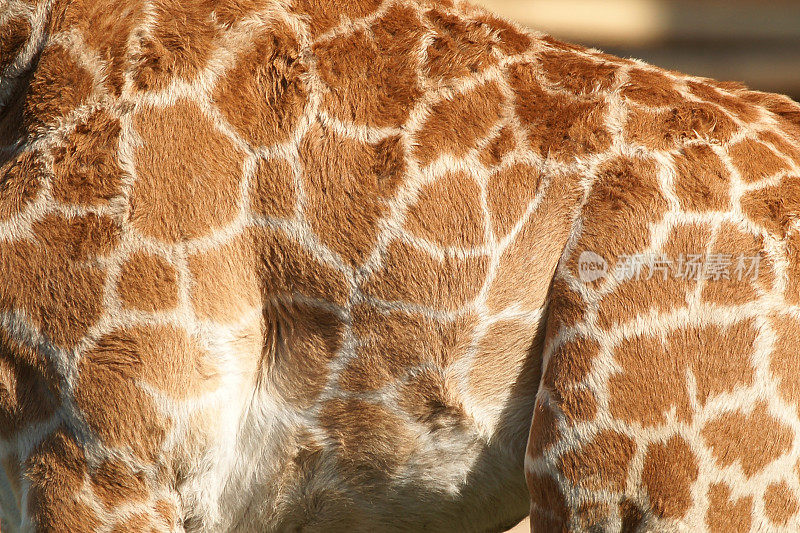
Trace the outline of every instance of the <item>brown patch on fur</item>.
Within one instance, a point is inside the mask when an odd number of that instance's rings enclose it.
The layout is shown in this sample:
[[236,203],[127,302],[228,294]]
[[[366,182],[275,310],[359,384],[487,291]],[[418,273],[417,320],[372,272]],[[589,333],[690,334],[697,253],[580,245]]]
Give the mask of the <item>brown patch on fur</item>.
[[763,131],[759,133],[759,140],[763,142],[770,143],[777,151],[778,155],[782,155],[792,160],[796,165],[800,165],[800,144],[796,143],[800,140],[800,136],[794,144],[775,131]]
[[320,421],[336,454],[342,473],[351,484],[368,483],[391,475],[408,460],[416,447],[413,434],[407,428],[406,422],[390,411],[383,407],[357,399],[331,400],[323,404]]
[[[800,162],[800,158],[795,150],[800,150],[800,116],[793,119],[789,119],[779,116],[772,115],[780,131],[794,150],[787,150],[786,152],[788,156],[789,154],[796,165]],[[783,145],[784,146],[775,146],[781,150],[785,150],[787,146]]]
[[97,257],[107,255],[116,245],[120,228],[109,218],[93,214],[65,219],[55,215],[47,215],[32,225],[36,240],[22,240],[0,246],[0,269],[6,278],[0,285],[0,309],[16,309],[24,312],[35,327],[52,342],[58,346],[68,348],[78,343],[102,313],[102,290],[105,280],[105,271],[93,262]]
[[[573,211],[582,194],[574,175],[562,180],[554,178],[539,205],[522,227],[514,240],[503,252],[494,281],[487,297],[486,304],[491,312],[497,312],[511,305],[517,305],[530,312],[543,307],[558,261],[562,254],[572,228]],[[506,215],[514,215],[517,209],[526,209],[527,204],[516,208],[513,204],[527,201],[524,196],[506,200],[501,196],[504,192],[489,195],[489,206],[495,218],[500,220],[500,228],[495,228],[496,232],[512,221],[506,219]],[[506,193],[515,194],[523,194],[522,190],[509,184]],[[517,176],[522,180],[526,176]]]
[[567,522],[570,514],[568,506],[557,481],[550,476],[546,475],[533,474],[526,470],[526,480],[531,496],[532,503],[531,512],[531,533],[568,533]]
[[594,49],[584,49],[584,52],[589,54],[599,60],[605,61],[620,66],[636,66],[636,62],[632,59],[623,58],[616,56]]
[[352,0],[345,2],[338,2],[332,3],[326,0],[298,0],[294,6],[294,10],[305,17],[310,27],[313,39],[338,25],[343,17],[353,20],[364,17],[378,9],[381,4],[381,0]]
[[472,177],[465,173],[451,173],[421,188],[418,193],[416,202],[411,205],[406,215],[405,228],[413,234],[444,247],[472,248],[482,246],[485,240],[484,227],[484,214],[481,205],[481,189]]
[[132,255],[121,267],[117,290],[123,304],[126,308],[152,312],[172,309],[178,304],[178,296],[177,273],[173,265],[162,257],[139,252]]
[[509,126],[504,126],[500,131],[496,138],[492,140],[480,154],[481,161],[486,167],[498,165],[502,162],[503,157],[512,151],[516,148],[516,142],[513,131]]
[[607,524],[611,518],[612,512],[612,505],[607,501],[579,501],[573,510],[580,531],[596,531],[600,524]]
[[744,122],[753,122],[759,119],[759,110],[752,104],[741,98],[722,93],[719,89],[712,86],[707,83],[688,81],[687,84],[690,90],[694,95],[707,101],[718,104]]
[[405,150],[402,139],[399,135],[396,135],[385,138],[374,145],[375,157],[371,170],[377,177],[380,183],[393,183],[406,173]]
[[262,159],[258,161],[256,172],[251,182],[250,195],[250,206],[254,213],[261,216],[281,218],[290,218],[294,213],[297,201],[297,193],[294,178],[294,172],[288,162],[282,159],[274,159],[266,160]]
[[90,214],[63,218],[56,215],[47,215],[33,223],[33,232],[42,248],[59,245],[62,247],[60,251],[66,261],[70,261],[72,267],[77,268],[76,263],[87,262],[98,257],[105,257],[112,253],[118,244],[121,229],[118,223],[109,216]]
[[716,533],[744,533],[750,531],[752,519],[751,514],[753,501],[752,496],[743,497],[736,500],[732,499],[729,487],[721,482],[710,485],[708,492],[708,505],[705,523],[710,531]]
[[122,503],[141,502],[147,499],[148,493],[142,473],[135,474],[123,463],[112,461],[104,461],[90,476],[93,492],[108,509],[113,509]]
[[550,35],[545,35],[537,39],[549,47],[556,50],[578,52],[585,53],[590,51],[586,47],[579,45],[562,41]]
[[229,28],[245,17],[255,14],[271,5],[275,0],[204,0],[207,8],[211,13],[212,18],[225,27]]
[[749,92],[752,92],[747,85],[743,83],[738,81],[726,80],[714,80],[705,78],[706,81],[719,89],[730,92],[741,94]]
[[714,396],[726,392],[731,392],[740,386],[749,386],[754,378],[754,369],[751,362],[751,353],[753,353],[757,330],[754,323],[748,322],[741,322],[723,329],[712,326],[705,328],[693,328],[673,332],[668,338],[668,354],[683,354],[690,360],[689,367],[693,373],[696,381],[697,399],[702,405]]
[[552,409],[547,402],[541,401],[537,401],[534,411],[532,423],[528,441],[526,453],[528,457],[535,459],[541,458],[552,445],[560,441],[562,437],[561,432],[558,427],[558,422],[554,414]]
[[625,130],[626,140],[631,143],[638,144],[654,150],[671,150],[690,140],[703,139],[709,142],[727,142],[738,128],[735,123],[715,106],[697,102],[685,101],[668,110],[656,112],[631,108]]
[[[750,414],[738,412],[726,412],[706,424],[701,433],[720,467],[724,467],[739,463],[746,477],[751,477],[759,472],[766,466],[790,450],[792,439],[792,430],[770,415],[764,402],[757,402]],[[763,439],[764,434],[771,437],[767,440]]]
[[479,342],[469,375],[469,391],[472,398],[482,405],[502,406],[508,401],[513,390],[526,390],[531,394],[538,389],[541,373],[541,345],[538,336],[539,324],[516,320],[508,320],[494,323]]
[[689,211],[727,211],[730,207],[730,177],[721,159],[717,156],[709,145],[694,144],[683,147],[678,155],[674,158],[676,170],[675,190],[681,202],[682,209]]
[[487,203],[492,216],[491,220],[494,233],[499,238],[507,235],[520,220],[529,204],[533,200],[541,182],[541,171],[535,167],[521,163],[517,163],[500,170],[491,177],[487,186]]
[[570,422],[589,420],[595,416],[596,410],[596,401],[590,391],[581,388],[580,382],[586,378],[591,370],[594,360],[599,355],[599,345],[594,341],[582,338],[578,338],[559,347],[549,359],[542,384],[545,389],[549,391],[554,402]]
[[345,369],[341,377],[341,388],[351,392],[361,392],[378,389],[390,383],[412,369],[425,364],[445,368],[463,355],[471,343],[476,323],[475,317],[470,315],[451,321],[441,322],[399,311],[381,312],[369,306],[356,306],[352,312],[353,331],[359,341],[356,351],[357,356]]
[[[242,155],[230,140],[217,131],[212,121],[203,114],[194,103],[181,101],[165,109],[147,108],[135,117],[134,126],[143,141],[136,151],[135,163],[138,176],[131,197],[131,224],[145,235],[173,243],[204,236],[233,220],[238,213],[239,186],[242,170]],[[198,204],[204,208],[197,209]]]
[[785,480],[777,483],[773,483],[768,486],[764,494],[764,506],[765,512],[770,522],[778,526],[783,526],[798,512],[798,501],[789,485]]
[[575,387],[573,388],[563,388],[555,392],[554,396],[557,400],[561,411],[568,420],[573,421],[587,421],[595,417],[598,410],[598,402],[597,398],[592,390],[588,388]]
[[477,86],[468,92],[443,101],[433,106],[430,114],[417,135],[417,145],[414,153],[421,165],[425,166],[440,156],[447,154],[457,157],[462,157],[475,147],[476,143],[487,135],[501,117],[504,98],[496,82],[490,81]]
[[[265,322],[273,328],[272,337],[276,340],[271,354],[267,353],[268,360],[263,362],[270,379],[284,399],[300,407],[309,408],[322,392],[327,382],[330,362],[337,354],[341,346],[345,326],[340,319],[331,312],[296,302],[289,304],[275,304],[265,307]],[[271,348],[268,342],[267,349]]]
[[640,506],[628,498],[623,498],[619,504],[619,512],[622,520],[621,529],[621,533],[637,533],[645,518],[644,513]]
[[79,65],[72,57],[69,52],[59,45],[54,44],[45,48],[41,55],[29,86],[22,115],[22,128],[30,134],[42,133],[45,128],[53,125],[61,118],[65,116],[87,101],[93,90],[93,76]]
[[768,178],[779,172],[791,170],[789,166],[774,152],[764,144],[750,139],[744,139],[728,147],[728,152],[734,164],[738,169],[743,180],[749,183]]
[[256,260],[253,256],[250,242],[244,238],[237,238],[206,252],[189,256],[188,267],[193,280],[191,291],[192,305],[200,319],[213,321],[224,324],[234,324],[242,320],[245,313],[261,307],[260,281],[256,267]]
[[550,391],[553,401],[557,406],[560,413],[571,423],[584,422],[592,419],[596,416],[598,408],[598,402],[594,392],[590,389],[583,386],[552,383],[552,377],[546,377],[548,384],[546,385]]
[[205,66],[211,55],[217,35],[210,17],[210,7],[196,0],[187,2],[179,0],[154,0],[151,8],[156,21],[153,29],[148,33],[139,35],[138,51],[130,58],[135,66],[134,79],[137,88],[141,90],[163,90],[177,77],[191,82]]
[[[694,259],[689,256],[704,253],[712,236],[710,225],[687,223],[674,226],[671,233],[661,251],[665,259],[673,263],[665,265],[642,266],[638,280],[635,273],[632,278],[626,280],[612,293],[604,297],[600,304],[598,322],[603,329],[626,323],[636,318],[641,314],[645,315],[651,312],[667,312],[686,306],[690,296],[695,290],[699,279],[702,275],[702,269],[689,266]],[[617,266],[622,258],[617,258],[608,265],[616,262]]]
[[[709,256],[727,257],[730,261],[729,270],[729,280],[722,276],[718,279],[710,278],[703,287],[702,298],[707,301],[728,305],[742,304],[758,298],[757,288],[771,290],[775,277],[775,273],[772,259],[765,252],[763,237],[744,232],[731,223],[726,222],[721,225],[714,243],[710,251]],[[757,258],[757,273],[752,258]]]
[[[424,31],[415,11],[400,5],[394,5],[367,30],[358,29],[352,33],[315,44],[313,50],[316,56],[320,76],[330,89],[324,93],[323,100],[327,111],[342,120],[375,127],[397,127],[406,122],[413,103],[423,94],[417,82],[417,54]],[[324,9],[333,13],[339,8],[326,1]],[[353,8],[365,2],[346,2]],[[303,0],[310,3],[317,0]]]
[[520,54],[526,51],[532,45],[532,40],[530,36],[516,29],[513,25],[506,21],[491,14],[478,16],[477,21],[488,26],[497,34],[498,38],[497,47],[505,54],[511,55]]
[[603,430],[594,435],[590,441],[575,449],[569,450],[558,459],[558,469],[563,476],[574,485],[589,490],[599,490],[620,491],[624,490],[629,466],[636,450],[636,442],[629,437],[611,430]]
[[[128,378],[126,385],[135,386],[135,380],[141,380],[158,389],[166,395],[176,399],[185,399],[216,388],[218,378],[217,373],[200,343],[183,329],[171,326],[138,326],[116,331],[103,337],[92,351],[86,365],[96,372],[104,371],[117,373],[116,379]],[[102,398],[98,398],[94,401],[102,403]]]
[[449,378],[442,372],[429,369],[424,369],[411,378],[401,388],[399,406],[418,422],[428,427],[429,431],[436,432],[443,429],[460,428],[466,427],[467,416],[460,401],[458,392],[458,385]]
[[661,72],[636,68],[629,71],[629,80],[622,88],[622,96],[644,105],[654,107],[660,107],[674,105],[683,99],[681,95],[675,88],[675,81]]
[[599,61],[568,51],[546,50],[539,55],[539,60],[543,74],[550,84],[578,96],[587,96],[593,93],[608,91],[613,85],[618,66],[607,61]]
[[4,222],[22,213],[35,199],[41,189],[41,178],[43,174],[43,166],[34,152],[23,152],[0,168],[0,222]]
[[[669,334],[664,342],[652,337],[636,337],[622,341],[615,353],[616,362],[623,370],[609,379],[610,409],[613,417],[630,422],[638,422],[646,426],[654,426],[663,422],[668,412],[674,408],[677,418],[684,421],[689,420],[692,412],[687,383],[687,368],[696,379],[697,399],[701,406],[716,395],[752,384],[754,371],[751,361],[756,332],[752,322],[743,322],[725,329],[714,326],[679,329]],[[659,380],[647,379],[648,375],[659,375]]]
[[157,516],[167,525],[168,529],[172,530],[178,521],[177,510],[174,503],[169,502],[165,500],[159,500],[154,505],[154,510]]
[[33,526],[38,531],[94,531],[101,525],[95,513],[87,506],[76,499],[75,495],[82,487],[86,473],[86,465],[83,451],[72,436],[63,428],[59,428],[34,449],[24,465],[24,475],[31,484],[27,501],[27,511]]
[[791,230],[794,225],[800,218],[800,177],[786,177],[779,184],[755,190],[748,193],[741,199],[741,206],[746,215],[754,222],[760,225],[779,239],[783,239]]
[[677,435],[662,443],[654,443],[649,446],[644,462],[644,468],[642,474],[642,482],[648,493],[652,511],[658,516],[673,519],[679,519],[685,516],[693,501],[691,492],[692,486],[699,476],[699,470],[696,457],[691,448],[685,440]]
[[29,38],[31,31],[30,23],[26,19],[17,17],[10,17],[0,28],[0,75],[10,65],[14,62],[17,56]]
[[784,95],[754,91],[747,91],[743,93],[742,98],[747,101],[764,108],[776,118],[780,124],[782,121],[784,125],[793,124],[796,129],[800,123],[800,105]]
[[549,299],[549,314],[545,342],[552,340],[553,336],[558,333],[560,329],[574,326],[583,320],[586,311],[585,304],[580,294],[572,290],[564,279],[560,277],[556,277],[553,281],[548,297]]
[[335,304],[343,305],[349,297],[349,284],[342,273],[324,263],[319,262],[311,252],[305,249],[289,236],[278,230],[262,229],[264,230],[252,230],[252,238],[255,242],[256,255],[265,297],[286,296],[297,294],[326,300]]
[[301,142],[299,150],[305,168],[303,174],[307,195],[305,210],[308,221],[312,229],[323,243],[342,256],[345,261],[353,265],[362,263],[375,246],[379,231],[378,222],[388,211],[386,202],[393,194],[402,181],[402,173],[395,163],[402,158],[400,143],[385,142],[372,145],[345,138],[319,125],[314,125]]
[[8,439],[28,425],[44,421],[54,413],[60,396],[60,385],[58,377],[45,357],[34,350],[17,342],[0,327],[0,434],[4,439]]
[[537,66],[532,64],[516,64],[511,66],[509,74],[511,86],[516,94],[516,110],[523,124],[527,129],[532,149],[544,157],[554,157],[559,160],[570,161],[577,157],[606,150],[610,146],[611,137],[606,128],[606,118],[607,104],[601,97],[572,98],[548,93],[541,87],[536,79]]
[[778,388],[781,396],[786,402],[795,406],[800,414],[800,375],[798,375],[797,348],[800,344],[800,331],[797,320],[791,317],[775,316],[770,319],[777,338],[770,359],[770,371],[779,382]]
[[579,257],[584,250],[605,255],[609,264],[616,264],[622,256],[635,254],[647,248],[650,240],[650,224],[657,222],[667,210],[667,202],[663,197],[657,180],[659,168],[655,162],[647,159],[620,157],[604,162],[597,171],[597,179],[583,209],[586,214],[586,221],[575,250],[567,263],[568,268],[577,278]]
[[[143,360],[155,354],[143,353],[137,351],[153,341],[146,336],[151,332],[140,331],[146,338],[132,338],[124,332],[118,332],[100,340],[97,346],[82,358],[79,367],[79,378],[75,395],[75,402],[82,411],[88,424],[108,446],[128,446],[134,454],[146,459],[154,459],[166,434],[168,422],[161,419],[150,396],[140,389],[136,382],[146,370],[143,366]],[[148,361],[159,366],[148,371],[155,372],[164,370],[161,365],[169,361]],[[156,354],[164,355],[164,347],[155,346]],[[170,352],[167,357],[180,357],[184,354]],[[109,404],[115,406],[114,410],[108,409]]]
[[785,300],[789,303],[796,305],[800,304],[800,233],[791,232],[786,242],[786,258],[788,262],[787,286],[784,295]]
[[397,300],[409,303],[422,305],[442,310],[457,310],[476,298],[485,281],[489,266],[489,259],[483,256],[462,258],[448,257],[438,260],[404,243],[395,241],[388,248],[382,269],[378,270],[363,284],[363,289],[367,295],[388,300]]
[[289,28],[282,26],[272,26],[257,39],[246,52],[239,57],[235,66],[218,85],[214,93],[214,102],[229,122],[254,146],[269,146],[287,141],[302,115],[307,99],[306,89],[301,79],[307,70],[299,58],[299,44]]
[[426,20],[431,24],[433,33],[427,51],[426,67],[431,78],[435,81],[441,82],[449,78],[459,78],[476,74],[497,63],[497,57],[492,53],[497,42],[489,27],[478,21],[446,13],[437,9],[433,9],[425,13]]
[[107,205],[112,198],[120,194],[122,171],[120,167],[117,153],[121,128],[118,120],[101,110],[94,113],[68,136],[66,142],[57,146],[53,151],[53,178],[52,193],[57,201],[71,204],[86,205]]
[[145,4],[140,0],[131,0],[123,2],[99,2],[95,0],[73,0],[65,5],[61,27],[79,31],[85,43],[106,63],[105,74],[106,81],[114,95],[118,96],[121,94],[128,57],[127,43],[133,31],[143,20]]

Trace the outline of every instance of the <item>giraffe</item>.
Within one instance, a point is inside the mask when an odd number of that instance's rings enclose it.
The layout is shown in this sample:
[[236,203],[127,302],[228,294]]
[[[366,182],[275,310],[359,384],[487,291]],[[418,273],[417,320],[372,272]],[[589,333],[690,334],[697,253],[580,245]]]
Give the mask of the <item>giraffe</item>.
[[[0,438],[2,529],[45,531],[503,531],[530,513],[533,531],[767,531],[799,528],[800,380],[791,347],[798,344],[800,107],[787,98],[663,70],[529,32],[470,4],[451,0],[0,0]],[[751,260],[745,276],[709,267],[713,256],[718,267],[738,256]],[[632,258],[646,258],[632,276],[618,268]]]

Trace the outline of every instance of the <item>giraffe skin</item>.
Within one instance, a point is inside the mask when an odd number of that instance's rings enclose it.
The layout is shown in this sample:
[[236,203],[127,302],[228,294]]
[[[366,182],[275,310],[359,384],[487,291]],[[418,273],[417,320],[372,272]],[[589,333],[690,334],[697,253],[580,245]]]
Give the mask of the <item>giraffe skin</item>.
[[[182,0],[0,0],[0,456],[5,474],[0,494],[3,529],[49,531],[502,531],[530,512],[533,531],[790,531],[799,528],[800,374],[792,349],[798,344],[800,107],[783,97],[658,69],[531,33],[468,4],[443,0]],[[613,264],[635,253],[742,255],[760,258],[758,274],[744,280],[723,276],[582,279],[580,258],[585,251]]]

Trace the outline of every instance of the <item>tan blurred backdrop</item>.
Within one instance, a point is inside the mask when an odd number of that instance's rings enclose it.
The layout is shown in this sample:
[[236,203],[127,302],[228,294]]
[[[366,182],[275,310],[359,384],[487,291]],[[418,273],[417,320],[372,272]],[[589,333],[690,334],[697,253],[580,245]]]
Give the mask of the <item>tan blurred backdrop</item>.
[[663,67],[724,80],[742,81],[757,89],[784,93],[800,100],[800,1],[793,0],[479,0],[474,1],[535,29],[544,31],[562,39],[593,46],[624,57],[636,57]]
[[[800,1],[778,0],[472,0],[496,12],[518,21],[531,28],[549,33],[561,39],[595,47],[619,56],[640,58],[656,65],[692,74],[727,80],[741,81],[756,89],[785,93],[800,101]],[[529,532],[529,526],[526,522],[513,529],[514,533]]]

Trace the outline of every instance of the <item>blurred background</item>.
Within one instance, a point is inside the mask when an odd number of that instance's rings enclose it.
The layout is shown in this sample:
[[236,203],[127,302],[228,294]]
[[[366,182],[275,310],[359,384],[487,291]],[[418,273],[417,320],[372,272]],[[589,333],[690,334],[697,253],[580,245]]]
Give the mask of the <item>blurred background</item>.
[[[756,89],[787,94],[800,102],[800,0],[476,0],[472,1],[515,20],[533,29],[543,31],[563,40],[594,47],[619,56],[639,58],[662,67],[723,80],[741,81]],[[513,529],[513,533],[528,533],[530,525],[526,522]]]
[[800,101],[800,0],[495,0],[473,0],[492,10],[518,21],[531,28],[549,33],[560,39],[595,47],[616,55],[639,58],[659,66],[716,79],[741,81],[756,89],[784,93]]

